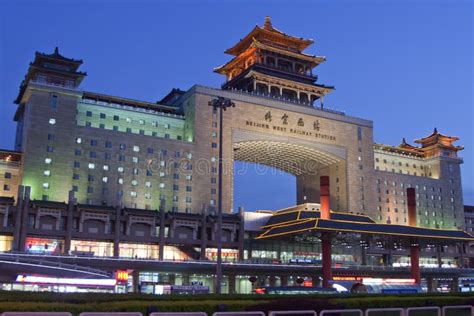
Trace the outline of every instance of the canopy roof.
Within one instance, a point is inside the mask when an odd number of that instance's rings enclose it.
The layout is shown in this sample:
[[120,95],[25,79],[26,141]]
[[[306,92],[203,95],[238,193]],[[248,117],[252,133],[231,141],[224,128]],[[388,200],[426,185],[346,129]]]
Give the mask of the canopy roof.
[[466,232],[459,230],[436,229],[401,225],[383,224],[375,223],[369,216],[346,213],[331,212],[331,219],[321,219],[321,214],[319,210],[309,210],[299,205],[300,209],[284,210],[276,212],[268,221],[266,225],[262,226],[263,231],[256,239],[271,238],[286,235],[294,235],[299,233],[318,232],[353,233],[371,235],[390,235],[400,237],[407,237],[419,239],[445,241],[474,241],[474,237]]
[[270,19],[271,18],[267,16],[263,27],[256,25],[253,30],[249,33],[242,39],[236,44],[232,47],[226,50],[225,53],[237,56],[244,51],[250,46],[253,41],[253,39],[265,41],[267,40],[273,43],[281,45],[288,48],[291,48],[297,51],[301,51],[313,43],[314,41],[310,39],[305,39],[298,37],[291,36],[280,31],[272,26]]

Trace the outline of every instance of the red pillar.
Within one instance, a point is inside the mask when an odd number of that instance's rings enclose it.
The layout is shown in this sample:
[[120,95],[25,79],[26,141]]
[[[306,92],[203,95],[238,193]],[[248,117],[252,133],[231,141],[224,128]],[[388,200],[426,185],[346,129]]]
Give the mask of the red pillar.
[[[419,246],[416,242],[412,242],[410,249],[411,276],[415,281],[416,285],[421,283],[421,275],[419,263],[419,255],[420,251]],[[417,225],[416,195],[415,188],[407,188],[407,196],[408,218],[408,222],[409,226],[416,227]]]
[[[322,284],[323,288],[329,288],[330,286],[329,281],[332,280],[332,262],[331,235],[328,233],[322,233],[321,237],[322,269],[323,279]],[[330,219],[330,199],[329,176],[320,176],[320,207],[321,219]]]
[[322,233],[321,245],[322,257],[322,271],[323,279],[322,284],[323,288],[329,288],[330,286],[329,281],[332,280],[332,274],[331,243],[331,236],[327,233]]
[[329,181],[329,177],[327,176],[321,176],[320,179],[320,205],[321,219],[330,219],[330,194]]
[[416,284],[420,284],[421,282],[421,276],[419,264],[419,254],[420,250],[419,249],[419,245],[415,244],[412,244],[410,248],[410,253],[411,271],[411,275],[413,279],[414,279]]

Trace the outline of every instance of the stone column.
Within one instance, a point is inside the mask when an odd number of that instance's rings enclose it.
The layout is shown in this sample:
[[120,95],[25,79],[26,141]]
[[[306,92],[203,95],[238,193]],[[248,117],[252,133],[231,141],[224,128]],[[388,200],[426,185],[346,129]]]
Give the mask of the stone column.
[[23,199],[24,199],[23,195],[24,187],[21,185],[19,185],[18,188],[16,205],[15,210],[14,235],[13,233],[13,244],[12,246],[14,251],[21,251],[22,247],[20,243],[21,235],[21,227],[22,211]]
[[186,273],[183,273],[182,276],[182,285],[190,285],[191,281],[190,283],[190,275]]
[[312,286],[315,287],[321,287],[321,284],[320,277],[316,275],[317,276],[313,276],[311,277],[312,281]]
[[115,214],[114,233],[114,249],[113,253],[114,257],[120,257],[120,239],[121,231],[120,233],[121,221],[121,206],[117,206],[115,210]]
[[139,278],[139,272],[138,270],[134,270],[132,273],[133,293],[139,293],[141,292],[141,288]]
[[436,293],[437,291],[437,279],[436,281],[433,277],[429,277],[425,280],[427,281],[427,285],[428,293]]
[[229,274],[228,277],[228,284],[229,294],[236,294],[236,276],[233,274]]
[[276,277],[273,275],[272,274],[269,278],[269,286],[271,287],[275,287],[276,285]]
[[442,262],[441,247],[443,246],[437,246],[437,259],[438,267],[441,268],[442,266]]
[[25,245],[27,236],[28,222],[28,216],[30,204],[30,197],[31,187],[27,186],[26,185],[24,192],[24,200],[22,206],[21,227],[20,240],[19,247],[19,251],[24,252],[25,250]]
[[464,268],[464,243],[460,243],[458,248],[459,250],[459,264],[458,264],[460,268]]
[[71,249],[71,245],[73,228],[73,221],[74,199],[74,191],[70,190],[72,191],[69,191],[68,200],[67,210],[66,227],[65,243],[64,248],[64,253],[66,254],[70,254]]
[[176,281],[175,274],[169,274],[169,281],[170,285],[175,285]]
[[451,292],[455,293],[459,292],[459,281],[458,277],[453,277],[451,288]]
[[159,241],[159,260],[164,260],[164,256],[165,236],[165,225],[166,227],[165,220],[165,200],[163,199],[161,200],[160,201],[160,205],[159,209],[160,213],[160,220]]
[[238,240],[239,246],[239,250],[238,261],[242,261],[244,258],[244,253],[245,225],[244,207],[239,207],[240,220],[239,231]]
[[206,252],[208,235],[207,234],[207,214],[206,209],[204,204],[202,205],[201,216],[201,239],[200,260],[206,260]]
[[367,264],[367,251],[364,244],[363,246],[362,244],[361,249],[361,265],[366,266]]

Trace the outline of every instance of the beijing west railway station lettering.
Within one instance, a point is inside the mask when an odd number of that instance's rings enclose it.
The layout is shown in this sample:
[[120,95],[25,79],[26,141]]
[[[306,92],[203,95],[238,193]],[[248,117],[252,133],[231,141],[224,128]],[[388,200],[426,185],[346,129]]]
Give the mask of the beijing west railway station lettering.
[[[459,152],[464,148],[455,144],[459,139],[436,130],[410,144],[405,138],[397,145],[375,144],[373,122],[328,108],[327,99],[335,88],[321,83],[314,71],[327,58],[305,52],[314,40],[289,35],[275,28],[267,16],[263,26],[256,26],[243,38],[225,51],[232,59],[213,70],[227,79],[219,89],[196,85],[186,91],[174,89],[160,100],[144,101],[82,90],[81,83],[88,75],[79,69],[84,61],[61,56],[58,48],[51,54],[37,52],[20,86],[14,119],[18,125],[14,151],[0,150],[0,167],[5,176],[0,179],[0,249],[4,261],[11,257],[10,278],[26,289],[37,285],[38,278],[27,274],[49,274],[48,282],[60,282],[44,262],[30,271],[17,271],[24,254],[30,266],[35,256],[54,255],[55,259],[82,269],[62,271],[69,277],[83,276],[95,270],[93,277],[109,277],[116,272],[119,279],[100,282],[106,291],[112,291],[119,280],[121,290],[155,293],[195,291],[195,285],[214,293],[219,234],[222,241],[222,292],[227,293],[250,293],[262,286],[308,285],[330,287],[334,285],[355,291],[393,290],[394,281],[417,290],[466,289],[474,277],[474,253],[472,231],[464,214]],[[224,162],[250,162],[282,170],[296,178],[296,205],[282,210],[245,210],[234,204],[233,163],[220,174],[218,163],[221,150]],[[222,226],[218,214],[219,198],[222,198]],[[131,288],[124,280],[133,279]],[[350,273],[356,265],[358,274]],[[207,168],[199,168],[204,160]]]
[[[260,123],[252,121],[247,120],[244,125],[269,130],[286,133],[294,134],[298,135],[324,139],[332,141],[336,141],[336,137],[334,136],[316,132],[302,130],[302,129],[289,128],[287,127],[265,123]],[[313,129],[319,131],[320,127],[319,126],[319,121],[315,120],[313,124]],[[300,126],[304,126],[303,120],[300,120],[299,123]],[[284,121],[283,121],[282,125],[285,124]]]

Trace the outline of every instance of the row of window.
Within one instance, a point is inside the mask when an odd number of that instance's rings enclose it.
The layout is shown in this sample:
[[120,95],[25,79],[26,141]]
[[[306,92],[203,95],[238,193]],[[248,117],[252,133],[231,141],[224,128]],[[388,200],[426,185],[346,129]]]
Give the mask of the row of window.
[[[425,166],[421,165],[417,166],[416,164],[409,165],[411,164],[407,163],[403,164],[402,162],[398,162],[398,166],[402,166],[405,165],[405,167],[410,167],[410,166],[415,169],[419,168],[420,169],[431,169],[431,165]],[[386,160],[388,159],[382,159],[383,163],[385,164],[390,163]],[[396,161],[392,160],[391,163],[392,165],[396,165]],[[378,162],[381,160],[379,158],[375,158],[375,161]]]
[[[128,127],[123,130],[120,130],[118,126],[115,125],[111,127],[113,128],[107,128],[116,131],[129,133],[132,133],[156,137],[162,137],[166,139],[170,139],[171,135],[167,133],[165,133],[162,135],[155,131],[150,132],[152,133],[147,133],[146,131],[142,129],[138,129],[138,132],[133,129]],[[89,127],[97,127],[101,129],[106,129],[106,125],[101,123],[97,126],[92,126],[91,122],[86,121],[84,126]],[[182,140],[182,136],[180,135],[176,135],[176,139],[178,140]]]
[[[413,172],[413,174],[409,173],[411,172],[407,170],[403,171],[402,169],[399,169],[398,172],[399,174],[403,174],[416,176],[427,177],[432,177],[432,172],[427,173],[423,173],[419,174],[417,172]],[[392,168],[390,171],[388,168],[384,168],[384,170],[383,171],[395,173],[397,173],[396,169]],[[376,166],[375,170],[381,170],[379,166]]]
[[[144,119],[140,119],[135,121],[128,117],[125,117],[124,121],[130,124],[131,124],[135,122],[139,124],[140,125],[148,125],[148,124]],[[162,126],[166,129],[171,129],[171,124],[167,123],[161,125],[156,121],[152,121],[148,123],[153,127],[158,127]],[[111,115],[112,119],[115,121],[120,121],[120,116],[118,115]],[[99,113],[99,115],[98,115],[100,119],[106,119],[107,117],[106,113]],[[86,117],[93,117],[94,115],[92,111],[86,111]]]

